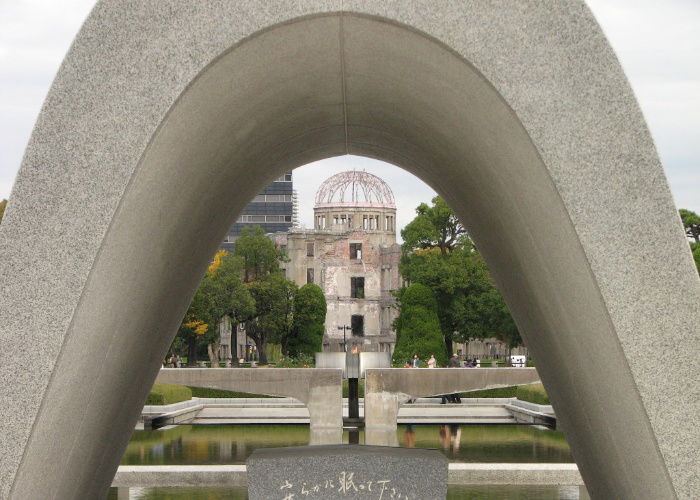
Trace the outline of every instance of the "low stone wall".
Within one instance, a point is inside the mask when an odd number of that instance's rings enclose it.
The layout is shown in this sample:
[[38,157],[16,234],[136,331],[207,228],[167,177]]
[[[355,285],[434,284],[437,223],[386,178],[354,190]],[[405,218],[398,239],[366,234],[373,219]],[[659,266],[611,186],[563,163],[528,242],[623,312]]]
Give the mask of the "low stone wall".
[[[573,486],[584,485],[576,464],[562,463],[450,463],[448,471],[448,485],[568,485]],[[176,466],[120,466],[112,483],[112,487],[184,487],[188,486],[211,487],[247,487],[246,465],[208,465],[190,466],[178,465]]]

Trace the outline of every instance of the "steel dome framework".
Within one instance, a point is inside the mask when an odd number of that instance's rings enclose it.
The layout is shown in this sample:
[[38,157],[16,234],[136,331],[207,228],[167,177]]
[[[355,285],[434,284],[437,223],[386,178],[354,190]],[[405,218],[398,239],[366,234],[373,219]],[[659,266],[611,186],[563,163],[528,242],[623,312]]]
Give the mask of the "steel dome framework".
[[322,184],[317,192],[315,200],[315,208],[346,206],[388,208],[395,209],[395,203],[392,191],[383,179],[365,171],[352,170],[333,175]]

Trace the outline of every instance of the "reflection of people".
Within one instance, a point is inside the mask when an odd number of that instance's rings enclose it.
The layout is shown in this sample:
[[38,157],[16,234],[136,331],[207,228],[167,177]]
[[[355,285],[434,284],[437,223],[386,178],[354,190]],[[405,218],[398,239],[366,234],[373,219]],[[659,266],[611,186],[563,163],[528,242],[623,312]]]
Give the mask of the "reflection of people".
[[428,368],[436,368],[437,366],[437,362],[434,356],[434,354],[431,354],[431,356],[427,364],[428,364]]
[[420,366],[420,362],[419,358],[417,354],[414,354],[412,362],[412,366],[413,368],[417,368]]
[[444,425],[440,427],[439,436],[440,442],[444,450],[450,450],[456,453],[459,449],[461,440],[461,428],[455,424],[448,425]]
[[404,433],[404,447],[414,448],[416,441],[415,432],[412,424],[408,424]]

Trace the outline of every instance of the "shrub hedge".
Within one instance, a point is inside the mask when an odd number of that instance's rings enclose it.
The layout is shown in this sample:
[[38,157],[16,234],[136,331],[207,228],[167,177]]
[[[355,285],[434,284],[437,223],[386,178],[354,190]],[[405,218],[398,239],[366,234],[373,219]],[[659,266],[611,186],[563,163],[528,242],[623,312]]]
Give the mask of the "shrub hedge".
[[546,405],[551,404],[542,384],[531,384],[517,387],[516,396],[519,400],[526,401],[537,404]]
[[186,386],[170,384],[154,384],[148,396],[145,405],[166,405],[188,400],[192,398],[192,391]]
[[271,396],[232,391],[222,390],[218,389],[188,386],[187,388],[191,391],[193,397],[208,398],[268,398],[274,396]]

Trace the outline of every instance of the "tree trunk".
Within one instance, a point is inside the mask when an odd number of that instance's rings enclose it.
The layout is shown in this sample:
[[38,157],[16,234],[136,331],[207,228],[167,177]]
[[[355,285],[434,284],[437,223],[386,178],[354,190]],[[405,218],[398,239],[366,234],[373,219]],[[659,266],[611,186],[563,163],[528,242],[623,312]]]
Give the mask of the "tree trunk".
[[212,368],[219,368],[219,344],[217,343],[212,344],[210,343],[207,347],[209,357]]
[[196,339],[194,335],[191,335],[188,340],[188,361],[187,366],[192,367],[196,366]]
[[255,339],[258,352],[259,364],[262,365],[268,365],[266,348],[267,342],[263,340],[256,340]]

